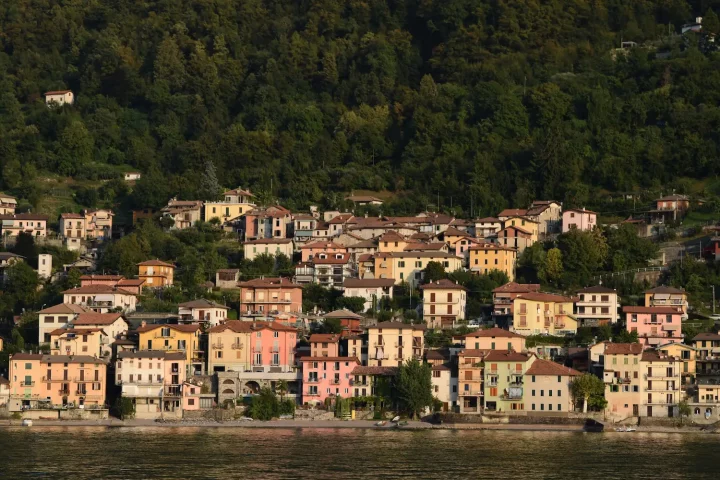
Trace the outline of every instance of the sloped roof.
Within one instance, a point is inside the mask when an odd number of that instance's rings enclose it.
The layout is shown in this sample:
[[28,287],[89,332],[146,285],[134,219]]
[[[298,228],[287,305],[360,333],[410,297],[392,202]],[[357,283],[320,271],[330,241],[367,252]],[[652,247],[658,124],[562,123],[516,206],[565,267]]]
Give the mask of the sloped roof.
[[615,290],[608,287],[605,287],[601,285],[597,285],[599,286],[593,286],[582,289],[577,292],[580,293],[616,293],[616,291]]
[[538,292],[540,289],[540,284],[521,284],[514,282],[509,282],[496,288],[491,292],[496,293],[525,293]]
[[605,355],[635,355],[643,353],[643,345],[638,343],[617,343],[605,342],[605,349],[604,351]]
[[381,322],[373,326],[367,327],[370,329],[380,328],[385,329],[405,329],[422,330],[422,331],[426,330],[426,326],[423,324],[408,324],[400,322],[394,322],[389,321],[385,322]]
[[709,332],[703,332],[705,333],[700,333],[691,340],[696,341],[704,341],[702,340],[709,341],[720,341],[720,334]]
[[686,292],[682,289],[666,286],[659,286],[645,291],[644,293],[649,293],[656,294],[654,293],[669,294],[685,294]]
[[243,245],[266,244],[291,244],[293,239],[277,238],[260,238],[262,239],[251,240],[243,242]]
[[526,214],[527,213],[527,209],[505,209],[500,212],[497,216],[500,217],[508,217],[521,216]]
[[322,316],[325,318],[330,318],[351,319],[363,319],[364,317],[346,309],[340,309],[328,313]]
[[441,279],[434,282],[429,283],[421,285],[419,289],[424,290],[437,289],[446,290],[450,289],[468,291],[465,287],[459,284],[448,279]]
[[229,307],[217,303],[203,298],[182,303],[178,305],[180,307],[193,309],[196,308],[216,308],[228,310]]
[[522,299],[545,302],[573,302],[572,298],[556,294],[541,292],[531,292],[519,294],[517,298]]
[[119,281],[124,279],[124,275],[100,275],[93,274],[89,275],[81,275],[80,280],[94,280],[115,281]]
[[551,361],[540,359],[536,359],[530,367],[525,373],[525,375],[548,376],[579,376],[583,374],[576,370]]
[[312,334],[309,339],[309,343],[339,343],[340,339],[340,334]]
[[500,337],[505,338],[525,338],[524,336],[498,327],[493,327],[493,328],[477,330],[466,335],[465,334],[465,338],[496,338]]
[[151,331],[163,328],[169,328],[176,331],[188,333],[192,333],[196,332],[200,330],[200,326],[196,324],[150,324],[137,328],[136,332],[142,333]]
[[181,352],[169,352],[154,350],[141,350],[137,351],[127,350],[118,352],[118,359],[133,358],[162,359],[169,360],[186,360],[185,354]]
[[451,226],[450,225],[443,233],[444,236],[459,236],[468,237],[471,235],[470,234],[455,227]]
[[348,278],[344,280],[343,287],[346,288],[359,288],[390,287],[394,286],[396,280],[387,278],[379,279],[364,279]]
[[131,295],[135,296],[135,293],[119,288],[107,285],[97,284],[95,285],[88,285],[75,288],[67,290],[62,292],[64,294],[106,294],[110,293],[115,294],[120,294]]
[[330,242],[326,241],[315,241],[317,242],[308,243],[300,247],[301,250],[306,249],[316,249],[320,248],[325,249],[336,249],[345,250],[346,247],[338,244],[331,241]]
[[74,326],[81,325],[110,325],[119,319],[123,319],[122,314],[116,313],[82,313],[77,316],[77,318],[72,322]]
[[484,359],[487,361],[514,361],[523,362],[528,360],[532,356],[529,354],[507,350],[491,350]]
[[622,309],[624,313],[639,313],[662,314],[681,314],[682,312],[679,308],[660,306],[653,307],[639,306],[624,306]]
[[280,277],[275,277],[271,278],[267,278],[253,279],[243,282],[239,282],[238,285],[240,287],[271,288],[302,288],[301,285],[296,284],[292,283],[289,279]]
[[351,373],[353,375],[370,375],[391,376],[395,376],[398,371],[398,367],[380,366],[364,366],[360,365],[355,367]]
[[92,311],[80,305],[72,304],[66,304],[64,303],[49,307],[38,312],[40,314],[78,314],[88,312]]
[[175,265],[167,262],[161,261],[158,259],[154,259],[156,260],[150,260],[141,262],[136,265],[141,266],[162,266],[175,268]]

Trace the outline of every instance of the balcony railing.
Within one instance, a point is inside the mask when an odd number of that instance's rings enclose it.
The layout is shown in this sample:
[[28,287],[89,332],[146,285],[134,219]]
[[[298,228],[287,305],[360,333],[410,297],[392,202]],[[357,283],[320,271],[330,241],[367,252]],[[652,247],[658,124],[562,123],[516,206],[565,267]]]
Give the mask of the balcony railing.
[[459,393],[460,396],[484,396],[483,391],[479,390],[464,390]]
[[22,381],[21,384],[21,386],[34,386],[36,382],[35,381],[31,381],[27,382],[26,381]]
[[224,344],[221,342],[217,342],[219,343],[213,343],[212,346],[213,349],[222,349],[224,348]]
[[665,372],[661,374],[654,373],[652,374],[644,374],[644,379],[655,379],[672,378],[676,376],[675,372]]
[[319,381],[319,379],[317,378],[311,377],[306,380],[306,383],[318,383]]
[[243,347],[243,343],[241,342],[237,342],[232,344],[231,348],[236,350],[238,349],[242,349]]
[[65,390],[61,389],[62,390],[58,390],[58,394],[61,395],[69,395],[70,393],[70,391],[69,390]]

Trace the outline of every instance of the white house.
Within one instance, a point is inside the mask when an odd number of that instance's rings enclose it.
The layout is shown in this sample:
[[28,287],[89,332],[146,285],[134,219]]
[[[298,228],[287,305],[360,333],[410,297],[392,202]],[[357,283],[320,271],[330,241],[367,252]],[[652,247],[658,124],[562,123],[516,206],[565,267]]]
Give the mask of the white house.
[[126,290],[105,285],[90,285],[63,291],[64,303],[84,306],[98,313],[107,313],[118,308],[124,312],[133,312],[136,308],[136,295]]
[[597,213],[583,208],[584,209],[570,209],[563,211],[562,222],[562,232],[565,233],[569,232],[573,227],[583,231],[591,231],[597,224]]
[[204,299],[199,299],[183,303],[178,305],[179,309],[180,321],[184,323],[191,323],[208,322],[211,326],[215,326],[226,321],[229,308],[223,305]]
[[42,344],[50,342],[50,333],[55,330],[61,328],[66,328],[69,322],[73,320],[80,314],[90,312],[91,310],[81,305],[64,303],[49,307],[38,312],[39,320],[39,333],[38,344]]
[[254,260],[258,255],[265,254],[275,256],[282,253],[292,260],[293,254],[293,243],[291,239],[273,238],[263,238],[261,239],[253,240],[244,242],[243,245],[244,255],[247,260]]
[[124,175],[124,180],[127,181],[135,181],[140,179],[141,177],[141,173],[139,172],[134,171],[132,172],[126,172]]
[[80,313],[75,319],[70,321],[69,325],[73,328],[78,329],[89,329],[98,328],[102,329],[105,333],[112,341],[127,333],[129,328],[128,324],[120,313]]
[[372,279],[368,278],[364,279],[348,278],[343,281],[343,296],[348,297],[361,297],[365,299],[364,309],[366,310],[374,308],[379,310],[379,303],[384,298],[391,300],[393,297],[393,287],[395,283],[395,279]]
[[49,91],[44,93],[46,105],[53,105],[62,106],[66,104],[72,105],[74,102],[74,96],[72,90],[61,90],[57,91]]

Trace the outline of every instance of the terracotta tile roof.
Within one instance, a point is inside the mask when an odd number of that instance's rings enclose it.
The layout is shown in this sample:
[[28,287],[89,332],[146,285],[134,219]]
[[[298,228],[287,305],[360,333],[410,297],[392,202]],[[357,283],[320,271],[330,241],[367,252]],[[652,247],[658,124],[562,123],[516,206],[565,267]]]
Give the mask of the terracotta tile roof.
[[220,333],[226,330],[231,330],[237,333],[244,333],[268,329],[275,331],[297,332],[296,328],[284,325],[278,322],[258,321],[251,321],[229,320],[223,324],[213,327],[208,330],[209,333]]
[[445,242],[432,242],[428,243],[418,242],[417,243],[413,242],[405,246],[403,250],[408,252],[417,251],[424,252],[441,251],[448,247]]
[[466,348],[458,352],[458,356],[479,357],[484,358],[493,350],[489,349],[470,349]]
[[424,232],[416,232],[418,233],[413,233],[409,238],[413,240],[429,240],[433,237],[429,234]]
[[239,186],[238,188],[232,189],[224,192],[223,195],[232,196],[247,196],[254,197],[254,196],[250,191],[241,189]]
[[251,240],[243,242],[243,245],[268,244],[291,244],[293,239],[277,238],[263,238],[261,239]]
[[378,198],[373,196],[361,195],[354,195],[344,198],[347,200],[354,202],[383,202],[382,200]]
[[397,232],[393,230],[389,230],[379,237],[379,242],[404,242],[406,241],[405,237],[404,237]]
[[354,244],[348,246],[347,248],[350,249],[361,249],[376,248],[378,247],[377,243],[374,239],[370,239],[368,240],[364,240]]
[[200,326],[196,324],[152,324],[148,325],[142,326],[136,329],[137,333],[142,333],[151,331],[163,328],[169,328],[180,332],[191,333],[195,332],[200,331]]
[[66,304],[64,303],[49,307],[38,312],[38,313],[43,314],[78,314],[82,313],[91,312],[91,310],[80,305],[72,304]]
[[368,253],[367,254],[363,254],[358,257],[358,262],[365,262],[372,261],[373,259],[373,255]]
[[103,364],[107,365],[108,362],[104,360],[99,358],[86,355],[43,355],[41,361],[44,363],[78,363],[99,364]]
[[129,286],[141,286],[145,283],[145,279],[123,279],[118,281],[118,287]]
[[437,251],[421,251],[417,252],[384,252],[376,254],[377,257],[384,258],[453,258],[458,259],[460,258],[447,252]]
[[500,217],[508,217],[521,216],[526,214],[527,213],[527,209],[505,209],[500,212],[497,216]]
[[68,334],[68,333],[73,334],[90,334],[100,332],[105,333],[103,329],[99,328],[87,328],[83,329],[73,328],[60,328],[52,331],[50,333],[51,336],[60,336]]
[[346,309],[338,309],[340,310],[335,310],[322,316],[325,318],[354,319],[360,320],[364,318],[364,317],[360,315]]
[[28,213],[21,213],[19,214],[6,214],[0,215],[0,220],[32,220],[47,221],[49,217],[45,215]]
[[324,241],[317,241],[310,243],[308,243],[300,247],[301,250],[306,249],[332,249],[345,250],[346,247],[338,244],[331,241],[330,242]]
[[649,293],[656,294],[654,293],[669,294],[683,294],[687,293],[682,289],[680,289],[673,287],[664,286],[660,286],[648,290],[643,293]]
[[0,252],[0,259],[7,260],[13,258],[20,258],[24,259],[26,257],[10,252]]
[[577,292],[579,293],[616,293],[616,290],[600,285],[596,286],[593,286],[582,289]]
[[449,371],[451,370],[447,365],[443,364],[439,365],[433,365],[431,366],[431,370],[436,371]]
[[435,289],[446,290],[450,289],[455,290],[459,290],[468,291],[465,287],[459,284],[448,279],[441,279],[434,282],[429,283],[421,285],[420,288],[422,290],[428,290]]
[[72,93],[72,91],[70,90],[59,90],[55,91],[48,91],[44,93],[45,96],[50,95],[60,95],[68,93]]
[[[350,260],[350,253],[333,253],[331,254],[327,254],[327,258],[321,258],[318,256],[313,256],[309,263],[322,265],[327,264],[336,264],[338,265],[343,264],[347,264]],[[341,258],[337,258],[338,255]]]
[[94,285],[89,285],[83,286],[61,292],[64,294],[110,294],[108,293],[116,294],[120,294],[131,295],[135,296],[135,294],[126,290],[120,288],[114,287],[107,285],[98,284]]
[[394,322],[389,321],[385,322],[381,322],[373,326],[369,326],[368,329],[409,329],[425,331],[427,327],[423,324],[408,324],[400,322]]
[[59,218],[66,219],[85,219],[84,215],[82,215],[78,213],[61,213]]
[[43,354],[20,353],[16,353],[9,358],[12,360],[42,360]]
[[595,215],[597,215],[597,213],[593,211],[585,209],[574,209],[570,208],[572,209],[567,209],[562,213],[566,212],[570,212],[585,213]]
[[115,281],[119,281],[124,279],[124,276],[120,275],[82,275],[80,278],[81,282],[82,280]]
[[535,301],[548,302],[573,302],[573,298],[560,295],[556,294],[541,292],[531,292],[519,294],[517,298]]
[[662,354],[656,350],[647,350],[642,352],[641,360],[645,362],[651,362],[655,361],[660,362],[672,362],[679,361],[679,359],[675,357]]
[[516,252],[518,251],[514,248],[497,244],[489,243],[484,244],[476,245],[470,247],[469,250],[475,251],[484,250],[500,250]]
[[[510,225],[500,230],[500,232],[504,232],[508,230],[513,229],[519,232],[523,233],[527,235],[532,235],[532,232],[518,226],[514,226]],[[505,236],[503,235],[497,235],[500,236]]]
[[638,343],[617,343],[605,342],[605,355],[636,355],[641,354],[643,350],[643,346]]
[[142,350],[136,351],[127,350],[118,352],[117,357],[120,359],[130,358],[153,359],[178,360],[186,360],[185,354],[181,352],[172,352],[174,353],[156,350]]
[[309,339],[309,343],[338,343],[340,340],[340,334],[312,334]]
[[509,282],[496,288],[491,292],[496,293],[526,293],[537,292],[541,289],[539,284],[521,284],[514,282]]
[[638,306],[624,306],[622,309],[623,313],[629,313],[631,314],[635,313],[664,314],[682,314],[682,310],[679,308],[659,306],[654,307]]
[[370,375],[391,376],[395,376],[398,371],[398,367],[380,366],[356,366],[351,373],[353,375]]
[[478,219],[474,220],[475,223],[501,223],[501,222],[498,218],[494,217],[485,217]]
[[395,279],[389,279],[385,278],[381,279],[363,279],[349,278],[344,280],[343,287],[346,288],[367,288],[388,287],[392,287],[395,283]]
[[230,273],[232,274],[239,273],[239,269],[219,269],[215,272],[220,273]]
[[346,222],[352,218],[354,216],[351,214],[340,214],[332,219],[327,223],[332,224],[341,224]]
[[691,340],[694,341],[701,341],[705,340],[706,341],[710,340],[711,341],[720,341],[720,334],[708,332],[704,332],[697,335]]
[[443,236],[459,236],[468,237],[471,235],[465,231],[464,231],[452,226],[450,226],[443,232]]
[[425,355],[426,360],[446,360],[446,357],[438,350],[432,349],[428,349],[430,350],[426,350]]
[[301,285],[295,284],[286,278],[281,278],[276,277],[272,278],[253,279],[243,282],[238,282],[238,287],[268,288],[302,288]]
[[524,336],[498,327],[493,327],[493,328],[477,330],[464,336],[466,338],[525,338]]
[[5,377],[1,376],[0,377],[0,385],[5,385],[9,384],[9,382]]
[[138,263],[137,265],[140,266],[162,266],[175,268],[175,265],[171,263],[166,262],[157,259],[153,260],[150,260]]
[[71,322],[74,326],[81,325],[110,325],[119,319],[123,319],[122,314],[116,313],[82,313],[77,316],[77,318]]
[[228,310],[229,307],[217,303],[203,298],[204,299],[198,299],[187,302],[181,303],[177,306],[184,308],[188,308],[192,309],[197,308],[216,308]]
[[507,361],[524,362],[528,360],[531,356],[530,354],[523,353],[507,350],[491,350],[485,358],[485,361]]
[[559,364],[554,362],[541,359],[536,359],[530,367],[525,373],[525,375],[548,376],[578,376],[583,374],[576,370]]

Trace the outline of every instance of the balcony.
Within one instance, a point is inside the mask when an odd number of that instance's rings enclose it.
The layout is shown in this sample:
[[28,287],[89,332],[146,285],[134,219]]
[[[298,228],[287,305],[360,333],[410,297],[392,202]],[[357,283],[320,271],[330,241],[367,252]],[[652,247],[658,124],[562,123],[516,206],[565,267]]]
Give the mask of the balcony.
[[676,377],[676,376],[675,372],[665,372],[661,374],[656,373],[650,374],[644,374],[644,379],[672,379]]
[[331,382],[331,384],[335,385],[339,385],[341,382],[341,380],[339,379],[332,379]]
[[212,346],[213,349],[222,349],[224,348],[224,344],[222,343],[213,343]]
[[316,377],[309,377],[306,381],[306,383],[318,383],[319,381],[320,380]]
[[70,394],[70,390],[66,389],[60,389],[57,394],[66,396]]
[[35,386],[36,381],[32,381],[26,382],[27,381],[23,381],[19,384],[23,387],[30,387]]
[[522,389],[518,388],[517,391],[511,391],[507,393],[503,393],[501,396],[501,399],[506,400],[515,400],[522,399],[523,395]]
[[164,396],[169,397],[178,397],[182,396],[182,386],[180,385],[168,385],[164,387]]
[[466,390],[459,392],[459,396],[483,396],[484,394],[482,390]]
[[231,349],[238,350],[243,348],[243,343],[241,342],[236,342],[231,345]]

